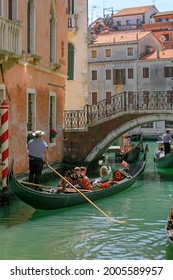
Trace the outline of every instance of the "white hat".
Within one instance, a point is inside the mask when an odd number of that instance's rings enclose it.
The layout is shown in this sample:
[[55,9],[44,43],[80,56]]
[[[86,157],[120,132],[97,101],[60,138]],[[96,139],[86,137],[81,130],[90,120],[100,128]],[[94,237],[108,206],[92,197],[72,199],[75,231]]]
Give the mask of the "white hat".
[[45,134],[43,131],[39,130],[35,131],[32,135],[38,137],[39,137]]

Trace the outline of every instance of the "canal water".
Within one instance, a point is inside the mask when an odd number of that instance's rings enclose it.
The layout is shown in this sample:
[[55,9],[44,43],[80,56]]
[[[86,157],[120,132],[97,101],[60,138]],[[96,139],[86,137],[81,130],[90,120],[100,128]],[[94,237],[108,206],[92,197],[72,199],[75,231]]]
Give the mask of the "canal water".
[[168,211],[173,204],[173,169],[163,171],[156,168],[153,162],[153,155],[155,148],[155,144],[149,141],[149,151],[147,155],[147,164],[144,172],[136,183],[127,190],[111,197],[96,201],[95,202],[99,207],[111,217],[117,220],[124,220],[128,223],[122,224],[115,222],[111,222],[90,204],[53,211],[42,211],[34,209],[17,199],[10,206],[0,207],[0,259],[5,260],[99,260],[173,260],[173,248],[166,239],[165,230],[165,225]]

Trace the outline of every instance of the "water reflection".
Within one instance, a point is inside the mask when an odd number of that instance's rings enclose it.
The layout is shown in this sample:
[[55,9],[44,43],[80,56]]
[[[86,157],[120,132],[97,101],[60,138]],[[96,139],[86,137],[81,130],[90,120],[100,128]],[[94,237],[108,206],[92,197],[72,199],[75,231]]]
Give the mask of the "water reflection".
[[7,226],[5,227],[10,227],[15,226],[19,224],[22,224],[26,222],[31,218],[33,214],[36,210],[26,205],[22,202],[17,199],[15,201],[11,203],[10,208],[8,205],[1,208],[0,211],[0,226],[3,225]]

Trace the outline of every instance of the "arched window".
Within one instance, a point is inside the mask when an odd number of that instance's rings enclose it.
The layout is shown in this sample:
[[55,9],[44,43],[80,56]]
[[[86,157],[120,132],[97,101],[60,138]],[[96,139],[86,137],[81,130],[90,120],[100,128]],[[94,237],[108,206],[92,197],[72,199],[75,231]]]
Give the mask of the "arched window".
[[68,80],[74,80],[74,46],[70,43],[68,43]]

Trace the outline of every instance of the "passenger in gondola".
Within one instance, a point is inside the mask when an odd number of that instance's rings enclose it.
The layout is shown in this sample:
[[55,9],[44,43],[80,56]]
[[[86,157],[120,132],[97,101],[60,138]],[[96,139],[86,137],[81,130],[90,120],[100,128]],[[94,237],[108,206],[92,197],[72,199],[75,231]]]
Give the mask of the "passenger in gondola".
[[[111,182],[110,181],[112,175],[112,171],[111,168],[106,166],[102,166],[100,169],[100,177],[93,181],[95,182],[92,183],[92,187],[95,188],[97,186],[103,186],[101,185],[107,182]],[[106,185],[105,185],[106,187],[108,186]]]
[[123,140],[123,146],[126,147],[124,146],[129,147],[131,146],[131,141],[130,137],[128,133],[126,133],[125,135],[124,133]]
[[172,140],[171,133],[170,129],[167,129],[165,133],[162,137],[162,140],[164,144],[164,147],[165,155],[170,152],[170,147],[171,149],[170,143],[172,143]]
[[77,181],[78,185],[81,186],[82,189],[90,190],[92,189],[91,187],[91,183],[89,179],[86,174],[87,170],[87,168],[82,166],[81,168],[80,166],[80,175]]
[[[63,177],[67,180],[65,180],[62,178],[59,183],[58,186],[58,192],[63,192],[67,189],[66,188],[70,186],[70,184],[75,185],[73,186],[79,187],[78,184],[78,179],[80,176],[80,167],[75,167],[74,169],[70,170],[69,169],[66,173],[65,171],[65,176]],[[69,181],[69,185],[68,183]]]
[[129,164],[124,160],[122,160],[121,165],[121,166],[126,168],[129,169]]
[[155,156],[157,159],[162,157],[165,156],[164,148],[163,147],[159,147],[158,151],[155,153]]

